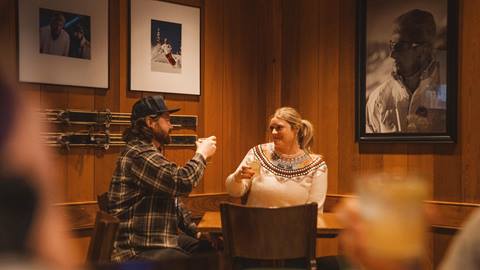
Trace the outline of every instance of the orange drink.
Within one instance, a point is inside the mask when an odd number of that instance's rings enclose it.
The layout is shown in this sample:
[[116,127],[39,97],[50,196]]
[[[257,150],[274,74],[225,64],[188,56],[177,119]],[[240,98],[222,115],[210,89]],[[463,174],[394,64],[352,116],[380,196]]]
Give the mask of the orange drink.
[[420,259],[424,255],[426,231],[425,213],[423,209],[423,202],[427,196],[427,191],[426,184],[420,179],[413,177],[404,177],[382,174],[373,176],[358,183],[360,214],[365,223],[366,239],[366,244],[368,252],[372,255],[400,261]]
[[247,162],[247,165],[251,167],[251,168],[255,173],[254,177],[255,176],[259,176],[260,174],[260,164],[258,160],[254,159],[252,160]]

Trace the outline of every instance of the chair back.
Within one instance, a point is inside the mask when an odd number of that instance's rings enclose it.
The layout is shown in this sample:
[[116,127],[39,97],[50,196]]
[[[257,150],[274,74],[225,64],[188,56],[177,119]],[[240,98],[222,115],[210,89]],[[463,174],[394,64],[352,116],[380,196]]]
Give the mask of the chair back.
[[315,203],[288,207],[274,208],[266,208],[252,207],[228,203],[222,203],[220,206],[221,211],[222,229],[224,240],[226,255],[231,258],[241,258],[261,260],[282,260],[298,258],[305,258],[309,266],[315,267],[316,239],[317,213],[317,204]]
[[101,211],[108,212],[108,192],[105,192],[97,196],[97,202],[98,206]]
[[94,231],[90,241],[87,257],[87,261],[94,263],[105,262],[109,262],[113,248],[113,245],[116,238],[119,227],[119,219],[102,211],[98,211],[96,215]]

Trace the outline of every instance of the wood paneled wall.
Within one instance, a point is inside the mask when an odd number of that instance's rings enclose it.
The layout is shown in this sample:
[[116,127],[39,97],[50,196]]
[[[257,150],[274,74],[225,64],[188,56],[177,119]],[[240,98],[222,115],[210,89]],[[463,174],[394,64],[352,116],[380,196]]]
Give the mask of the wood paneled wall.
[[[268,0],[175,0],[169,1],[201,8],[202,19],[201,24],[202,41],[201,48],[201,96],[193,96],[165,94],[168,106],[181,108],[180,114],[191,114],[199,116],[199,125],[196,132],[201,137],[213,135],[217,136],[217,153],[208,163],[204,178],[193,193],[211,193],[224,191],[224,180],[236,167],[251,146],[264,142],[267,118],[280,103],[280,60],[281,26],[281,6],[279,1]],[[0,70],[19,91],[26,92],[36,104],[43,108],[98,110],[108,109],[114,112],[130,112],[133,103],[143,96],[155,93],[129,91],[128,83],[129,65],[129,30],[128,26],[129,8],[129,0],[109,0],[109,89],[99,89],[18,82],[17,45],[16,41],[17,25],[16,0],[0,0],[2,8],[0,30]],[[73,148],[67,153],[56,151],[52,164],[59,177],[52,181],[58,182],[60,196],[56,201],[63,203],[88,206],[95,200],[97,195],[107,190],[120,148],[112,147],[107,150],[96,150],[83,148]],[[168,158],[183,165],[194,153],[195,148],[186,148],[166,149],[165,153]],[[72,240],[85,254],[88,238],[84,233]],[[175,130],[176,133],[191,133],[191,130]]]
[[[251,146],[264,142],[267,118],[279,104],[280,82],[280,66],[277,61],[281,54],[275,45],[280,43],[281,32],[280,23],[280,2],[269,0],[179,0],[171,1],[201,8],[202,16],[202,85],[200,96],[165,94],[168,106],[181,108],[180,114],[191,114],[200,116],[197,132],[200,137],[213,135],[217,136],[217,153],[209,162],[204,179],[196,189],[194,193],[220,192],[224,190],[224,180],[229,173],[233,171]],[[129,4],[127,0],[109,1],[109,85],[109,89],[99,89],[41,84],[17,83],[18,75],[16,33],[16,0],[3,0],[8,12],[4,12],[7,17],[0,33],[3,41],[0,48],[1,67],[15,86],[22,91],[27,91],[34,101],[42,108],[97,110],[109,109],[115,112],[130,112],[132,104],[141,97],[155,93],[129,91],[128,74],[129,37],[128,22]],[[120,148],[112,147],[108,151],[77,148],[73,148],[67,153],[57,153],[53,162],[58,175],[58,179],[61,196],[59,202],[85,202],[95,200],[97,195],[107,190]],[[181,165],[194,154],[194,148],[168,148],[165,155]],[[191,130],[176,130],[177,133],[191,133]]]
[[[293,106],[314,124],[316,141],[314,149],[325,156],[329,169],[328,192],[334,194],[348,194],[354,191],[356,177],[374,171],[416,172],[422,174],[431,186],[434,200],[456,203],[480,203],[480,129],[476,123],[480,117],[480,107],[475,105],[480,99],[480,92],[476,88],[480,83],[480,54],[478,47],[480,32],[478,28],[480,1],[460,1],[459,59],[458,143],[450,145],[428,144],[355,144],[355,17],[356,0],[176,0],[175,2],[201,7],[202,13],[202,96],[165,95],[169,106],[182,108],[181,114],[199,114],[198,136],[217,135],[217,153],[209,162],[205,177],[194,193],[224,192],[224,179],[236,166],[250,147],[264,141],[267,135],[266,120],[279,105]],[[62,108],[129,112],[133,103],[139,98],[150,93],[128,91],[128,0],[109,0],[109,28],[110,88],[106,90],[89,88],[17,83],[16,0],[2,0],[6,8],[1,12],[4,23],[0,24],[0,62],[3,72],[19,90],[27,92],[40,106],[47,108]],[[54,161],[62,196],[58,202],[78,202],[95,200],[96,195],[107,190],[119,148],[114,147],[106,151],[73,148],[68,154],[58,153]],[[434,232],[432,239],[432,262],[436,265],[451,237],[452,232]],[[167,149],[166,156],[182,165],[193,154],[194,149]],[[454,211],[462,212],[462,204],[455,204]],[[190,131],[178,130],[183,134]]]
[[[347,194],[354,191],[355,181],[359,176],[378,171],[387,171],[399,173],[417,173],[423,176],[433,191],[432,197],[433,201],[446,201],[445,205],[455,206],[457,212],[463,212],[469,203],[480,203],[480,141],[480,129],[477,123],[480,113],[480,107],[476,105],[480,98],[480,92],[474,89],[479,85],[480,57],[478,47],[480,32],[475,26],[480,18],[477,11],[480,7],[480,1],[460,1],[459,57],[458,120],[458,143],[449,145],[435,144],[359,144],[355,142],[355,48],[356,0],[326,1],[305,0],[297,1],[283,0],[283,31],[281,104],[297,107],[304,117],[311,120],[317,129],[315,134],[317,139],[315,150],[325,156],[329,167],[329,193]],[[432,265],[437,264],[452,236],[453,231],[435,231],[432,235]],[[438,213],[447,217],[450,213]]]

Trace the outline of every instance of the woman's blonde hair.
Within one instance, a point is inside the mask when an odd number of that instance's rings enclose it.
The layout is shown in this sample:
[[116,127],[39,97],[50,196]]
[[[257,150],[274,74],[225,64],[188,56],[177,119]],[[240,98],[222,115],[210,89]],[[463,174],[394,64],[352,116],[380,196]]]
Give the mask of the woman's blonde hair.
[[297,130],[297,138],[300,148],[308,153],[311,153],[311,147],[313,143],[313,125],[308,120],[302,119],[300,114],[293,108],[289,107],[281,107],[275,111],[274,115],[270,119],[274,118],[274,117],[285,121],[290,124],[292,128]]

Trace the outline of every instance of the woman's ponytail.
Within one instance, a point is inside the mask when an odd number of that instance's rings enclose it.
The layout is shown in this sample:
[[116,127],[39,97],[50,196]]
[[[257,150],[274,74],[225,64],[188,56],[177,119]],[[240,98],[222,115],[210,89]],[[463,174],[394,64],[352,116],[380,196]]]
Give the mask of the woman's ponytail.
[[311,153],[311,147],[313,144],[313,134],[314,130],[313,129],[313,125],[308,120],[302,119],[301,121],[301,125],[298,134],[298,139],[301,150],[302,149],[308,153]]

